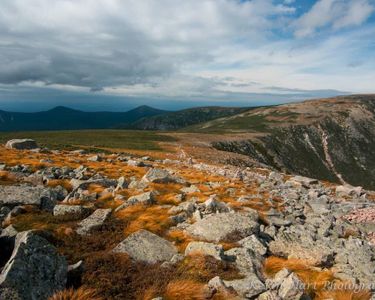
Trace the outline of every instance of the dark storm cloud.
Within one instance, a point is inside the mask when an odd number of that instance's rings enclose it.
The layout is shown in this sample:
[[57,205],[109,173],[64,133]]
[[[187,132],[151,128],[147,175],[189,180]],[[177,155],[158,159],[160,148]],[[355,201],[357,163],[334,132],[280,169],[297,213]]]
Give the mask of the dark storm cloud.
[[[164,61],[149,49],[145,46],[139,50],[123,47],[122,50],[110,50],[104,55],[99,52],[95,52],[95,48],[100,46],[93,46],[93,51],[71,51],[74,49],[61,49],[49,48],[48,43],[42,48],[37,48],[25,43],[14,45],[2,45],[0,55],[0,83],[7,84],[17,84],[25,81],[42,82],[48,85],[53,84],[68,85],[86,87],[94,89],[121,84],[130,85],[148,82],[150,78],[155,77],[165,76],[169,74],[173,71],[173,66],[166,61]],[[112,47],[107,43],[106,47]]]

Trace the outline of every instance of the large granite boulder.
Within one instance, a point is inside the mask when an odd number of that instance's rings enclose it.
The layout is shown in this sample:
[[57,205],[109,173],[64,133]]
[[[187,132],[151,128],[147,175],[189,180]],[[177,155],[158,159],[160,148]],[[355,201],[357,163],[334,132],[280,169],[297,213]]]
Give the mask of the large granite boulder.
[[97,209],[97,210],[93,212],[90,216],[83,220],[79,223],[76,232],[81,235],[87,235],[91,233],[93,231],[100,228],[104,223],[110,216],[112,211],[111,209]]
[[34,140],[30,139],[12,139],[7,142],[5,146],[6,148],[11,149],[26,150],[37,149],[38,147],[37,143]]
[[257,255],[253,251],[243,248],[233,248],[225,252],[225,255],[233,260],[237,268],[242,276],[243,277],[239,279],[229,280],[224,281],[226,286],[234,289],[238,294],[238,295],[247,299],[252,299],[266,290],[263,280],[261,269],[262,269],[262,257]]
[[250,213],[223,213],[211,215],[191,225],[186,229],[187,233],[198,238],[208,241],[218,242],[224,240],[239,240],[254,233],[257,233],[259,229],[259,224],[257,221],[258,215],[255,211]]
[[128,207],[131,206],[139,204],[150,205],[155,203],[155,199],[156,193],[152,191],[148,192],[133,196],[128,198],[128,200],[116,208],[116,212]]
[[152,168],[143,176],[142,181],[148,182],[159,183],[169,183],[180,182],[183,180],[182,179],[172,175],[166,170],[162,169],[154,168]]
[[4,267],[0,275],[0,299],[41,300],[47,299],[56,292],[65,288],[67,277],[67,263],[64,257],[58,254],[55,248],[47,241],[43,238],[30,231],[18,233],[16,237],[15,247],[9,260]]
[[91,208],[86,207],[79,205],[64,205],[60,204],[62,205],[57,205],[54,207],[53,214],[55,216],[62,216],[69,215],[74,216],[78,219],[88,216],[90,214]]
[[162,238],[157,235],[146,230],[140,230],[130,235],[113,249],[113,252],[118,253],[126,253],[133,259],[139,261],[143,261],[151,264],[159,262],[167,261],[171,260],[173,256],[177,254],[177,250],[172,243]]
[[19,186],[11,185],[7,186],[0,186],[0,205],[11,207],[22,205],[34,205],[40,208],[45,210],[52,211],[56,203],[56,194],[49,189],[47,189],[42,186],[38,186],[18,185]]
[[191,255],[200,254],[207,256],[211,256],[218,260],[222,260],[224,257],[224,252],[223,247],[222,245],[204,242],[196,241],[191,241],[187,246],[185,250],[185,256]]

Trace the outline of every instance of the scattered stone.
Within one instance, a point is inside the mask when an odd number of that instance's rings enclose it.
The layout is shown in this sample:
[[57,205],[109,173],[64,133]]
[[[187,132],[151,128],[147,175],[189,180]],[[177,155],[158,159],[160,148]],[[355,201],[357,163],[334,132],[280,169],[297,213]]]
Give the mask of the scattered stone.
[[228,295],[233,294],[233,289],[228,288],[222,279],[218,276],[217,276],[213,278],[207,283],[207,287],[211,290],[212,293],[221,292],[225,295],[226,294]]
[[37,149],[38,147],[37,142],[36,144],[35,140],[29,139],[13,139],[8,141],[7,142],[5,146],[5,147],[9,149],[26,150]]
[[191,202],[185,202],[180,204],[177,206],[173,206],[168,212],[171,214],[177,214],[183,212],[190,216],[196,211],[197,207],[197,206],[195,203]]
[[241,240],[237,242],[238,244],[247,249],[249,249],[258,254],[263,256],[267,253],[267,249],[263,244],[257,237],[258,236],[254,235],[254,234]]
[[144,167],[145,165],[145,163],[143,161],[129,160],[128,159],[127,164],[128,166],[139,167]]
[[294,184],[299,184],[303,186],[308,188],[312,185],[318,184],[319,183],[317,179],[308,178],[308,177],[299,176],[295,176],[291,178],[290,178],[288,182]]
[[99,162],[103,160],[103,159],[102,157],[98,155],[94,155],[94,156],[89,157],[88,156],[87,161],[94,162]]
[[222,260],[224,256],[224,251],[222,245],[219,245],[211,243],[203,242],[199,242],[193,241],[188,244],[185,250],[185,256],[189,255],[200,254],[211,256],[218,260]]
[[14,225],[10,225],[8,226],[4,229],[1,232],[0,237],[13,237],[17,235],[18,233],[18,231],[12,226]]
[[133,259],[139,261],[143,261],[151,264],[159,262],[167,261],[171,260],[173,256],[177,254],[177,251],[173,244],[157,235],[146,230],[140,230],[130,235],[123,241],[113,249],[113,252],[118,253],[126,253]]
[[362,187],[358,186],[359,187],[355,187],[348,185],[341,185],[336,187],[336,194],[339,196],[348,196],[346,197],[353,196],[360,197],[364,192]]
[[35,186],[21,185],[18,186],[12,185],[0,186],[0,204],[5,206],[14,207],[20,205],[33,205],[38,207],[42,209],[49,210],[53,209],[56,202],[56,199],[50,189],[46,189],[42,187],[38,186],[34,187]]
[[115,209],[116,212],[121,210],[127,207],[132,206],[138,204],[150,205],[154,203],[155,203],[155,192],[151,191],[152,192],[141,193],[143,194],[133,196],[129,198],[128,199],[127,201]]
[[65,258],[57,253],[56,249],[43,238],[30,231],[28,231],[17,234],[16,239],[15,247],[12,255],[0,274],[0,299],[46,300],[56,292],[65,288],[67,277],[67,264]]
[[281,299],[300,300],[302,297],[304,293],[304,285],[302,281],[293,273],[292,273],[281,283],[278,294],[281,298]]
[[259,225],[257,221],[258,215],[256,211],[252,213],[225,213],[210,215],[203,219],[193,224],[187,228],[187,232],[193,236],[209,241],[218,242],[230,238],[235,240],[239,240],[254,233],[258,232],[259,228]]
[[165,183],[163,184],[170,183],[174,183],[179,182],[182,180],[181,179],[171,175],[168,171],[163,169],[152,168],[143,176],[142,180],[146,182],[161,183]]
[[317,240],[314,232],[309,231],[308,227],[298,226],[292,226],[287,229],[278,232],[278,233],[274,241],[269,242],[269,250],[272,255],[281,257],[301,259],[308,261],[313,265],[330,265],[332,262],[336,251],[330,247],[330,243],[327,244],[325,240]]
[[221,202],[216,199],[216,195],[211,195],[204,203],[205,211],[206,213],[210,213],[221,212],[219,213],[229,212],[230,210],[228,206],[223,202]]
[[185,193],[186,194],[199,193],[200,191],[198,187],[194,185],[190,185],[192,186],[186,187],[181,188],[181,192]]
[[116,189],[115,189],[116,191],[125,189],[127,188],[129,184],[125,177],[124,178],[123,176],[118,179]]
[[57,205],[54,207],[53,214],[55,216],[73,215],[79,219],[86,217],[89,213],[90,213],[91,209],[80,205]]
[[79,223],[76,232],[81,235],[86,235],[91,233],[92,231],[97,229],[101,227],[104,223],[110,216],[112,211],[111,209],[98,209],[88,217]]

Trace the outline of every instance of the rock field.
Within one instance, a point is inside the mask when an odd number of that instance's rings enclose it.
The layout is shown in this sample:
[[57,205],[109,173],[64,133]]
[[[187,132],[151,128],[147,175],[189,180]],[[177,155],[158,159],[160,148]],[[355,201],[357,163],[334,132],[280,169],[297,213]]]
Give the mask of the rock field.
[[[176,160],[161,156],[155,157],[117,153],[99,153],[94,155],[83,151],[59,151],[29,147],[34,143],[27,140],[27,150],[14,146],[0,147],[0,299],[42,300],[47,299],[81,299],[77,298],[63,298],[64,293],[78,293],[84,289],[90,290],[90,299],[286,299],[374,299],[372,288],[375,281],[375,193],[358,187],[341,186],[304,177],[284,174],[266,169],[212,165],[192,159]],[[327,289],[328,285],[338,285],[349,284],[347,289]]]

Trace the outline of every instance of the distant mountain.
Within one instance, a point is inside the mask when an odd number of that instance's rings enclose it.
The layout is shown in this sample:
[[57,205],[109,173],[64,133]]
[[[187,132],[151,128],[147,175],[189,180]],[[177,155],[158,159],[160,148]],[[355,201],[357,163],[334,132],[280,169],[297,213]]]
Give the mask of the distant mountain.
[[146,106],[141,106],[126,112],[85,112],[61,106],[59,106],[50,110],[41,112],[31,113],[25,113],[0,111],[0,131],[20,131],[43,130],[96,129],[103,129],[127,127],[139,119],[167,113],[168,111],[161,110]]
[[247,108],[221,107],[197,107],[164,114],[151,117],[143,118],[135,122],[132,126],[133,128],[147,130],[177,130],[188,126],[205,122],[215,119],[229,116],[233,115],[238,114],[249,109]]
[[59,106],[47,111],[31,113],[9,112],[0,110],[0,131],[63,130],[96,129],[113,129],[115,128],[149,130],[175,130],[215,119],[240,113],[247,110],[247,108],[207,107],[191,108],[173,112],[156,109],[145,105],[126,112],[86,112],[69,108],[63,106]]
[[[213,141],[212,145],[217,149],[246,155],[261,163],[286,172],[345,184],[359,185],[375,190],[375,95],[353,95],[324,99],[320,99],[282,105],[252,109],[236,115],[217,119],[185,129],[197,133],[208,133],[220,133],[222,141]],[[232,136],[238,136],[235,140]]]

